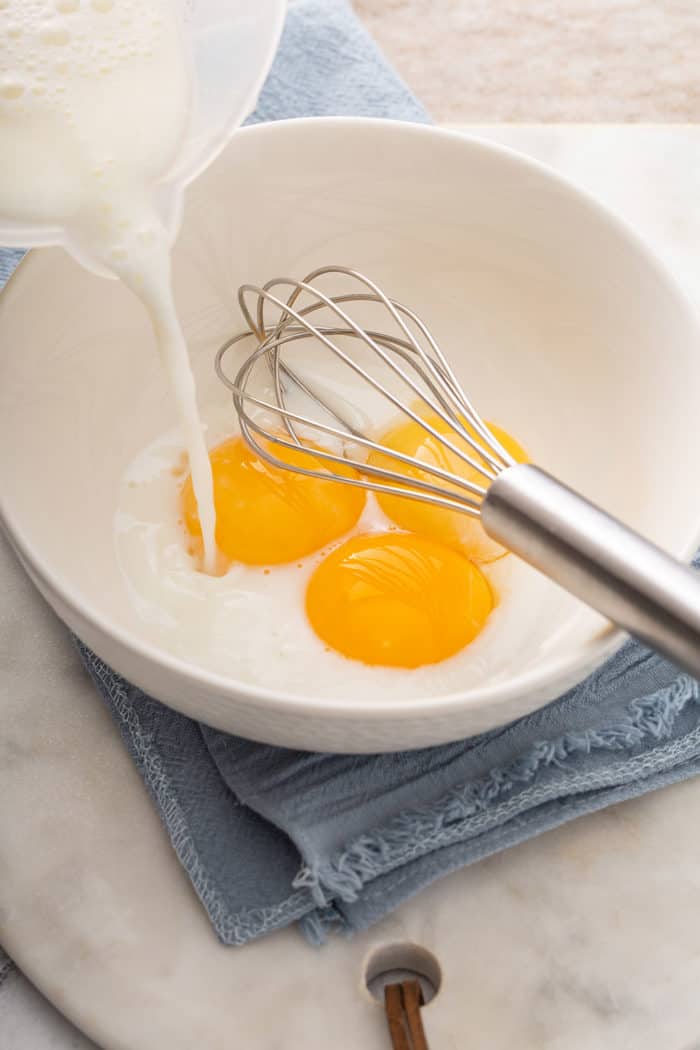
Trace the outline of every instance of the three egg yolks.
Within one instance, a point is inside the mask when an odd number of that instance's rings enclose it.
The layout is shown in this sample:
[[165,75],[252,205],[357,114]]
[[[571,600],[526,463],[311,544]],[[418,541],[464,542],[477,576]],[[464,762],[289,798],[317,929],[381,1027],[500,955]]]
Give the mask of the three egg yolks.
[[[306,613],[313,630],[326,645],[349,658],[371,665],[410,668],[438,662],[456,654],[479,634],[494,606],[493,592],[477,565],[499,557],[505,552],[487,536],[477,519],[402,497],[378,494],[378,503],[387,517],[403,530],[353,536],[328,554],[313,572],[306,593]],[[253,452],[241,437],[233,437],[210,452],[213,476],[217,544],[224,561],[263,566],[285,564],[318,552],[350,531],[360,519],[367,499],[362,488],[302,475],[267,463]],[[410,420],[392,428],[379,438],[383,445],[482,484],[478,473],[418,424]],[[181,489],[184,523],[195,544],[202,539],[192,483],[189,477]],[[291,466],[318,470],[318,460],[306,451],[275,446],[274,455]],[[517,461],[526,461],[526,454],[516,441],[498,427],[488,424],[495,437]],[[410,477],[431,477],[381,454],[372,453],[369,463],[402,471]],[[452,443],[475,455],[438,415],[424,417],[440,433],[448,434]],[[353,479],[359,477],[351,467],[334,467]]]

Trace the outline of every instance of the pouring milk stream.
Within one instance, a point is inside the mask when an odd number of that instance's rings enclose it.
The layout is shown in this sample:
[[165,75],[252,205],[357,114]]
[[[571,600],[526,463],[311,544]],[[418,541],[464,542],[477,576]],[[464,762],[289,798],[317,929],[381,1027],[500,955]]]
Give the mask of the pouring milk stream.
[[194,381],[171,290],[170,269],[171,230],[158,205],[158,184],[174,164],[188,129],[193,93],[192,61],[183,32],[181,4],[171,0],[0,0],[0,235],[0,243],[9,241],[1,231],[13,231],[12,244],[42,243],[35,231],[42,230],[47,243],[60,241],[92,268],[117,276],[139,297],[149,314],[182,425],[202,528],[205,571],[214,572],[216,560],[215,527],[212,475],[197,404]]

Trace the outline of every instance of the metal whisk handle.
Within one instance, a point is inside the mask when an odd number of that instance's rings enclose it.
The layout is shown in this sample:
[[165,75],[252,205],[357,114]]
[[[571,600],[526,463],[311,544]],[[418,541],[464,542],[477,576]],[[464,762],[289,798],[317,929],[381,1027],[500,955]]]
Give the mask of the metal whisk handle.
[[491,485],[481,507],[482,524],[491,537],[634,636],[672,660],[695,677],[700,677],[700,575],[627,527],[542,470],[531,465],[515,465],[504,470]]

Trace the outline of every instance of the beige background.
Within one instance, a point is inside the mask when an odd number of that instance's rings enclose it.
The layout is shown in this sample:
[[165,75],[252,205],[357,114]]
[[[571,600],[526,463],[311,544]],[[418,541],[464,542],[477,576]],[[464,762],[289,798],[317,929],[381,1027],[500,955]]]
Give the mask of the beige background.
[[353,0],[356,10],[405,79],[439,121],[566,121],[695,122],[700,120],[700,0]]

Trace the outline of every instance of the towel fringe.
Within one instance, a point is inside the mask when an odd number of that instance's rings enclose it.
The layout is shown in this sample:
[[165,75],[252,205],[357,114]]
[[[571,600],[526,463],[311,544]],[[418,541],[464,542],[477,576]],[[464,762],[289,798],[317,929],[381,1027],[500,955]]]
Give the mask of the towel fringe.
[[602,751],[631,751],[649,740],[660,741],[669,737],[678,716],[689,702],[697,702],[700,697],[700,683],[682,674],[669,686],[630,703],[627,718],[609,727],[564,734],[556,739],[537,742],[528,752],[503,769],[494,769],[486,776],[451,792],[433,803],[401,814],[383,827],[364,834],[326,863],[302,867],[294,880],[293,889],[306,889],[321,912],[305,919],[305,930],[312,932],[314,939],[321,935],[325,912],[335,900],[351,903],[357,899],[368,882],[408,862],[460,839],[461,825],[488,811],[516,787],[535,782],[542,771],[550,767],[563,768],[573,755]]

